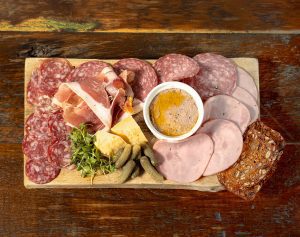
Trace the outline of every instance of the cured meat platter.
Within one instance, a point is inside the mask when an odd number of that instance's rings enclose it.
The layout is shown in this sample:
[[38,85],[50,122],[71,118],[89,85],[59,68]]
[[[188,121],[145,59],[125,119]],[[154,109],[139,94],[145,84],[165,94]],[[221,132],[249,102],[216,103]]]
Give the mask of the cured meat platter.
[[[162,183],[158,183],[152,180],[148,174],[146,173],[142,176],[123,184],[119,184],[115,183],[120,172],[115,172],[111,174],[100,176],[96,176],[92,185],[89,179],[84,179],[81,177],[79,172],[72,171],[66,169],[61,171],[58,177],[49,183],[45,184],[37,184],[30,181],[24,173],[24,183],[25,187],[30,188],[81,188],[85,187],[92,188],[151,188],[192,189],[202,191],[219,191],[225,188],[217,181],[216,175],[205,177],[193,183],[183,185],[167,180]],[[240,66],[247,70],[252,75],[255,80],[257,87],[259,87],[259,82],[258,61],[254,58],[234,58],[233,60]],[[40,60],[45,58],[27,58],[25,62],[25,74],[24,89],[26,95],[27,86],[33,71],[37,66]],[[26,100],[24,100],[25,116],[25,122],[29,115],[33,112],[32,107]],[[85,62],[94,60],[92,59],[72,59],[68,58],[72,65],[77,66]],[[100,59],[113,65],[118,60]],[[149,59],[148,62],[152,63],[156,60]],[[141,114],[139,119],[141,120]],[[24,156],[25,160],[26,156]]]
[[[133,59],[116,60],[110,59],[62,59],[26,58],[25,65],[24,94],[25,121],[23,146],[24,158],[24,184],[26,188],[139,188],[182,189],[215,192],[227,189],[247,200],[253,199],[263,183],[274,172],[276,163],[282,153],[283,137],[259,122],[259,71],[258,60],[254,58],[235,58],[229,59],[213,54],[200,54],[193,57],[210,65],[216,64],[217,69],[206,72],[204,67],[199,71],[198,65],[193,65],[193,59],[176,54],[171,54],[158,59],[141,60]],[[270,156],[274,158],[271,163],[265,164],[266,169],[254,168],[250,171],[261,176],[249,186],[246,181],[241,184],[232,183],[232,177],[242,174],[242,181],[247,173],[242,164],[248,161],[254,150],[248,152],[246,148],[257,140],[251,137],[257,131],[258,136],[263,133],[268,142],[260,140],[261,146],[267,149],[262,156],[261,151],[253,158],[259,160],[263,156]],[[201,157],[202,161],[192,161],[186,166],[186,160],[173,163],[168,160],[171,153],[176,156],[177,150],[188,156],[195,156],[193,151],[187,151],[185,146],[187,140],[190,147],[203,147]],[[92,165],[82,165],[79,154],[86,155],[86,149],[94,149],[91,154],[95,157],[108,157],[109,163],[95,173]],[[223,153],[223,148],[217,148],[215,137],[227,137],[237,149],[226,150],[227,143],[222,145],[227,153],[227,160],[223,162],[222,157],[216,162],[218,149]],[[243,84],[247,89],[247,82],[241,80],[245,77],[252,78],[257,91],[244,93]],[[236,66],[240,77],[239,86],[231,88],[230,73],[236,71]],[[44,141],[43,136],[52,136],[46,148],[37,146],[35,139]],[[80,138],[93,140],[92,147],[78,147]],[[162,120],[162,109],[168,109],[168,119]],[[144,79],[156,77],[157,73],[159,80],[158,84]],[[199,75],[201,87],[194,80],[194,74]],[[102,75],[95,80],[94,74],[98,69]],[[87,121],[85,127],[76,120]],[[46,91],[47,95],[37,95],[42,90]],[[90,111],[94,115],[85,120]],[[58,165],[51,166],[45,167],[49,162]],[[142,72],[138,72],[135,67],[143,68]],[[242,192],[245,182],[248,189]],[[174,111],[175,104],[181,105]],[[100,71],[96,64],[103,66]],[[40,164],[44,158],[45,165]],[[173,104],[170,110],[169,101]],[[41,80],[49,80],[46,84]],[[156,71],[151,68],[153,64]],[[246,76],[240,76],[245,72]],[[78,88],[77,82],[81,83]]]

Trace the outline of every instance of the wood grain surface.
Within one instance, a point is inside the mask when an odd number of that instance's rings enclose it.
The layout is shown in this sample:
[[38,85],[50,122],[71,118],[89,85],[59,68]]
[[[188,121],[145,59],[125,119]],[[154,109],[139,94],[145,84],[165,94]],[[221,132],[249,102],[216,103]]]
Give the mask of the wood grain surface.
[[[0,236],[223,236],[300,236],[299,194],[300,188],[300,77],[300,36],[296,34],[191,34],[97,33],[79,33],[1,32],[0,43],[0,211]],[[84,58],[119,58],[128,57],[155,58],[170,52],[184,53],[191,56],[197,53],[210,51],[220,53],[228,57],[258,57],[260,68],[261,112],[263,122],[282,133],[288,142],[281,162],[273,177],[263,188],[254,201],[246,202],[228,192],[209,193],[193,191],[148,189],[141,190],[129,189],[59,189],[27,190],[23,185],[23,159],[21,144],[23,135],[24,61],[25,57],[61,57]],[[70,1],[64,1],[66,5]]]
[[71,1],[65,0],[27,1],[25,0],[4,0],[0,6],[0,30],[5,31],[31,31],[96,32],[159,32],[163,33],[168,32],[196,32],[201,33],[214,32],[218,33],[223,32],[243,32],[300,33],[300,2],[296,0],[233,0],[229,1],[219,0],[205,1],[179,0],[165,1],[153,0],[149,1],[139,0],[114,1],[110,0],[99,1],[95,0],[86,1],[82,0]]

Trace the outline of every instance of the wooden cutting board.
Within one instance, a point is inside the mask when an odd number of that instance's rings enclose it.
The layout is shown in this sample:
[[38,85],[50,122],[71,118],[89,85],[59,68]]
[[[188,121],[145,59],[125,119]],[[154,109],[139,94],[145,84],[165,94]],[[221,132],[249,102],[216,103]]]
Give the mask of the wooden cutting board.
[[[180,184],[167,180],[162,183],[157,183],[146,173],[138,177],[123,184],[118,184],[117,179],[120,174],[118,170],[112,174],[104,175],[97,175],[94,179],[91,185],[91,178],[82,178],[79,171],[74,170],[62,169],[58,177],[49,183],[45,184],[36,184],[30,181],[25,174],[25,163],[27,158],[24,154],[24,186],[27,188],[145,188],[168,189],[188,189],[193,190],[215,192],[223,190],[225,189],[218,181],[216,175],[204,177],[192,183]],[[27,58],[25,61],[24,95],[24,122],[33,111],[33,109],[31,105],[27,103],[26,99],[27,89],[27,85],[30,79],[32,71],[39,65],[39,62],[44,58]],[[243,68],[250,73],[255,80],[256,84],[259,90],[259,73],[258,60],[254,58],[233,58],[237,65]],[[147,128],[141,114],[135,116],[136,121],[137,120],[148,139],[153,142],[155,139]],[[82,63],[94,59],[68,59],[72,65],[77,66]],[[118,60],[107,60],[101,59],[101,60],[112,64]],[[156,60],[147,60],[152,63]]]

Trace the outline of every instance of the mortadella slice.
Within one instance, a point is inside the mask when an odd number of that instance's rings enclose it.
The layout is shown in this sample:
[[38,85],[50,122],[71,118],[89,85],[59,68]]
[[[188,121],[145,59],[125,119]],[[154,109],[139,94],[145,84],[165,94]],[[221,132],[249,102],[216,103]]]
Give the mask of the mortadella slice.
[[207,176],[212,175],[225,170],[235,163],[238,159],[242,151],[243,143],[243,139],[242,134],[238,127],[234,123],[227,120],[221,119],[216,119],[208,122],[204,124],[204,126],[199,129],[198,132],[207,134],[212,138],[214,145],[214,151],[210,160],[202,176]]
[[159,141],[154,144],[153,149],[158,160],[159,164],[157,168],[160,173],[163,174],[166,179],[171,180],[182,183],[192,182],[200,178],[205,170],[213,152],[214,147],[212,139],[208,135],[200,133],[177,143],[172,143],[165,141]]
[[241,87],[246,90],[254,97],[257,102],[258,100],[258,90],[255,83],[253,78],[252,78],[250,74],[243,69],[239,67],[237,69],[238,74],[237,85],[237,86]]
[[256,101],[254,97],[246,90],[238,86],[237,86],[235,90],[232,95],[232,97],[236,98],[236,99],[244,104],[248,109],[250,113],[250,117],[251,119],[249,124],[251,124],[257,120],[259,116],[259,109]]
[[236,99],[230,96],[224,95],[218,95],[210,98],[204,103],[204,118],[203,122],[214,119],[225,119],[229,120],[233,122],[239,127],[243,134],[250,122],[250,113],[246,106],[242,103]]

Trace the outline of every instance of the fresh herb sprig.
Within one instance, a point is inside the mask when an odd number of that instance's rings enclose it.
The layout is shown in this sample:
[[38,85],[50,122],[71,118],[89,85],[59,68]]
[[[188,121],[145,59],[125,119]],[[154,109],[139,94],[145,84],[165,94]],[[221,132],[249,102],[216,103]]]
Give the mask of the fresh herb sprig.
[[84,177],[90,176],[92,180],[99,170],[104,174],[110,173],[114,171],[115,167],[110,158],[105,156],[96,148],[94,144],[95,140],[95,136],[88,133],[86,125],[82,124],[79,128],[73,128],[70,135],[71,143],[71,148],[72,152],[71,163],[76,165],[77,170],[81,172],[81,176]]

